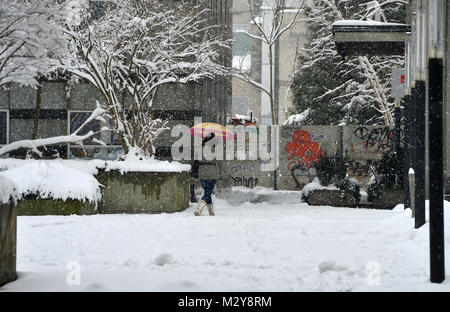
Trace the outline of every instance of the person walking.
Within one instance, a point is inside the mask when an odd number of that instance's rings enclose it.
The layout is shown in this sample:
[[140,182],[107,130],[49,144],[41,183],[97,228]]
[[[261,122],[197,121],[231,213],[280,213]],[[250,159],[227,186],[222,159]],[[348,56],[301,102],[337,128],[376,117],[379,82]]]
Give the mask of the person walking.
[[[213,191],[216,185],[217,180],[219,177],[219,167],[217,163],[212,161],[204,161],[194,160],[194,163],[192,167],[191,175],[192,177],[200,179],[200,182],[203,189],[203,195],[197,207],[194,212],[194,216],[200,216],[204,208],[206,207],[210,216],[214,216],[214,206],[212,201],[212,197]],[[212,133],[206,137],[202,141],[202,147],[210,140],[214,138],[216,134]]]

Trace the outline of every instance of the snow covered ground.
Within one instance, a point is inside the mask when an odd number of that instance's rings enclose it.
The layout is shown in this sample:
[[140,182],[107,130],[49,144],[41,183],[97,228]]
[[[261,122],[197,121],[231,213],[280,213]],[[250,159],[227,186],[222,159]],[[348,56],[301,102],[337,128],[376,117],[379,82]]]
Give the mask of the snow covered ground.
[[[257,200],[265,197],[252,195],[252,202],[243,200],[244,191],[238,196],[228,196],[229,200],[216,199],[216,217],[193,215],[194,205],[182,213],[151,215],[43,216],[18,218],[18,280],[3,287],[0,291],[450,291],[450,274],[444,284],[438,285],[429,283],[428,238],[428,224],[419,230],[414,230],[410,212],[399,207],[392,211],[323,207],[313,207],[293,200],[292,192],[272,193],[272,198],[278,198],[278,204]],[[446,232],[446,251],[447,271],[450,271],[450,235]],[[450,203],[446,207],[446,228],[450,223]],[[76,283],[78,264],[80,283]]]

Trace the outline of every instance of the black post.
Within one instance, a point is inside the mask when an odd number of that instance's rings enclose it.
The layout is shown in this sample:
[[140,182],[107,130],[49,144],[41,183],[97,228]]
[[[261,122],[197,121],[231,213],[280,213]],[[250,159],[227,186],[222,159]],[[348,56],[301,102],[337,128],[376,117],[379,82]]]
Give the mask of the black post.
[[441,283],[445,278],[444,245],[444,218],[443,203],[444,199],[443,152],[443,64],[442,59],[429,59],[429,121],[428,125],[429,129],[429,175],[430,197],[430,280],[434,283]]
[[[395,136],[394,140],[395,146],[396,159],[398,159],[400,152],[400,139],[401,141],[400,135],[401,119],[400,100],[397,100],[397,102],[394,110],[395,126],[394,134]],[[400,177],[399,173],[396,168],[396,175],[395,179],[397,184],[400,184]]]
[[409,180],[409,168],[411,168],[411,157],[410,155],[412,150],[410,133],[411,123],[411,95],[406,95],[404,98],[404,158],[404,176],[403,180],[404,184],[404,209],[411,207],[410,195]]
[[425,116],[426,94],[426,86],[425,81],[416,81],[415,86],[416,91],[415,94],[414,106],[415,143],[414,170],[415,172],[415,228],[419,228],[425,224]]
[[399,102],[395,107],[394,111],[395,125],[395,146],[396,152],[398,155],[400,148],[400,135],[401,117],[401,112]]
[[[416,88],[412,88],[411,91],[411,96],[410,117],[410,164],[411,164],[410,168],[416,169],[416,129],[415,124],[416,114],[417,96],[417,92]],[[411,206],[415,199],[415,193],[413,194],[410,193],[410,205],[411,203]],[[415,186],[415,178],[414,180],[414,188]],[[415,216],[415,209],[414,211],[414,218]],[[411,191],[411,186],[410,189]]]

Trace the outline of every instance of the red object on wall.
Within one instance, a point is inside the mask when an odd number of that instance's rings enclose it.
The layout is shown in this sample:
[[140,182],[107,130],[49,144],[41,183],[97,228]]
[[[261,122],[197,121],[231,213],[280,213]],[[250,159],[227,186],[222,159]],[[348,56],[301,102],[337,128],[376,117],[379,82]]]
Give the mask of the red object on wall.
[[287,152],[290,154],[287,160],[297,157],[301,158],[307,166],[312,166],[314,162],[318,161],[320,157],[323,153],[320,148],[320,145],[316,142],[311,141],[310,135],[307,131],[303,130],[297,130],[294,134],[292,138],[291,142],[287,143],[285,147]]
[[405,75],[401,75],[401,83],[405,83]]

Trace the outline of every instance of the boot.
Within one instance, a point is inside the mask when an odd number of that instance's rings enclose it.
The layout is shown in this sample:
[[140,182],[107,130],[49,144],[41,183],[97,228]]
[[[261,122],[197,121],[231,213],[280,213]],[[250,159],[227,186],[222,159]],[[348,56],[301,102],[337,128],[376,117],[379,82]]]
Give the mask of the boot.
[[213,207],[214,209],[214,207],[213,203],[209,204],[207,206],[208,211],[210,216],[214,216],[215,215],[214,211]]
[[194,215],[196,216],[200,216],[202,212],[204,207],[207,206],[206,202],[202,200],[200,200],[200,201],[195,211],[194,210]]

